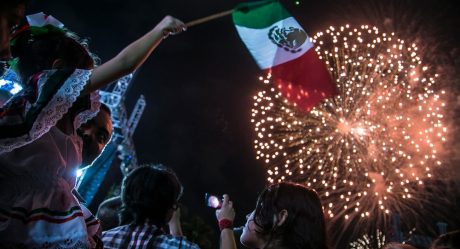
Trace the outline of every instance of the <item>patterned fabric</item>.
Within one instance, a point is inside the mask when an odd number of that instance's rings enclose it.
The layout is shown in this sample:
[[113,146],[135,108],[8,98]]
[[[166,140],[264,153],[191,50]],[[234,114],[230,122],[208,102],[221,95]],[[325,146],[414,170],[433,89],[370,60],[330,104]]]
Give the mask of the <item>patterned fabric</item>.
[[[0,153],[10,152],[14,149],[25,145],[34,141],[47,132],[67,113],[76,101],[89,79],[92,71],[77,69],[62,69],[60,70],[47,70],[34,75],[25,85],[22,91],[9,100],[4,106],[0,108]],[[74,115],[74,127],[77,128],[83,123],[92,118],[96,115],[99,109],[99,94],[95,92],[90,95],[83,97],[84,101],[81,100],[77,102],[87,106],[90,102],[90,108],[84,108]]]
[[186,249],[199,249],[199,246],[188,241],[185,237],[169,235],[165,234],[154,225],[144,224],[146,225],[140,226],[126,225],[117,227],[113,229],[103,232],[102,236],[102,240],[106,249],[124,248],[135,249],[171,249],[175,248]]
[[[82,161],[82,140],[76,133],[76,129],[82,122],[95,116],[99,108],[97,97],[79,97],[81,91],[87,83],[92,71],[78,70],[53,70],[40,73],[34,76],[19,94],[8,101],[0,111],[0,247],[13,248],[89,248],[89,237],[93,237],[99,230],[99,223],[89,211],[81,205],[72,193],[76,183],[76,172]],[[72,134],[65,134],[54,125],[65,115],[73,119],[74,129]]]

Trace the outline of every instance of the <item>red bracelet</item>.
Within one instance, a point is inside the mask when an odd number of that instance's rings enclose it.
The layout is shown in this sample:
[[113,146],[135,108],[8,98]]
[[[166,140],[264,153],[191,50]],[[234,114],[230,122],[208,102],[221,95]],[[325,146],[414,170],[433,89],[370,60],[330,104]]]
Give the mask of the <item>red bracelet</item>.
[[232,229],[233,225],[233,221],[224,218],[224,219],[219,220],[219,225],[220,231],[221,231],[228,228],[228,229]]

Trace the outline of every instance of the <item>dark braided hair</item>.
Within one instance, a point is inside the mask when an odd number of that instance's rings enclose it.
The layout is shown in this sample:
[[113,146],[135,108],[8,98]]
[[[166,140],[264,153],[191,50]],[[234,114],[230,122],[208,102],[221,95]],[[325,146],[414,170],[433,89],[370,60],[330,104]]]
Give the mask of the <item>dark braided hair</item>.
[[[259,196],[254,215],[254,222],[260,229],[255,230],[269,240],[265,249],[272,248],[307,249],[327,249],[326,227],[321,202],[316,192],[300,184],[285,182],[271,185],[264,190]],[[278,226],[274,223],[273,218],[283,210],[287,210],[288,215],[284,223]]]
[[150,224],[154,224],[158,227],[164,227],[167,223],[168,214],[172,208],[176,205],[178,200],[182,194],[182,186],[175,173],[171,170],[161,165],[144,165],[135,169],[127,175],[123,182],[121,198],[122,198],[122,206],[120,214],[120,224],[130,224],[141,225],[148,221]]

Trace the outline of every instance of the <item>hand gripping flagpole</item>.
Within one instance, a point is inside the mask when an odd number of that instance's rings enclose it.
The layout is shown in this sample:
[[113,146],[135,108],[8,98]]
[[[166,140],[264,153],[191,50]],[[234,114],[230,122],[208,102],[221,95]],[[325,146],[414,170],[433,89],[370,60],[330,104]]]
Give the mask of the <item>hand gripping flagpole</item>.
[[233,12],[233,9],[229,10],[221,12],[208,16],[201,18],[188,22],[185,24],[187,28],[210,21],[215,19],[223,17],[229,15]]

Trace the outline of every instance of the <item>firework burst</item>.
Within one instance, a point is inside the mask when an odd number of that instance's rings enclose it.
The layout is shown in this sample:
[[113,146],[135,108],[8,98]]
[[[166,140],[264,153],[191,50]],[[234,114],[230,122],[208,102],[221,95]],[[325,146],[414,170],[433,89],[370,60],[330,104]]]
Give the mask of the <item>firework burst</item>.
[[446,137],[443,112],[445,104],[442,97],[444,92],[435,92],[435,80],[437,75],[422,63],[417,46],[398,39],[394,33],[380,33],[377,28],[364,25],[355,29],[348,25],[338,28],[331,27],[324,32],[317,33],[312,39],[321,58],[325,62],[337,85],[339,94],[325,101],[306,114],[285,100],[271,83],[270,75],[260,78],[267,88],[254,96],[252,119],[257,136],[254,142],[257,158],[266,162],[269,183],[287,180],[305,183],[319,192],[322,199],[325,212],[330,220],[344,226],[353,225],[354,229],[367,229],[370,223],[364,220],[371,219],[374,226],[379,227],[387,223],[389,214],[418,213],[414,210],[424,202],[417,195],[423,188],[425,180],[432,177],[434,169],[442,165],[439,154]]

